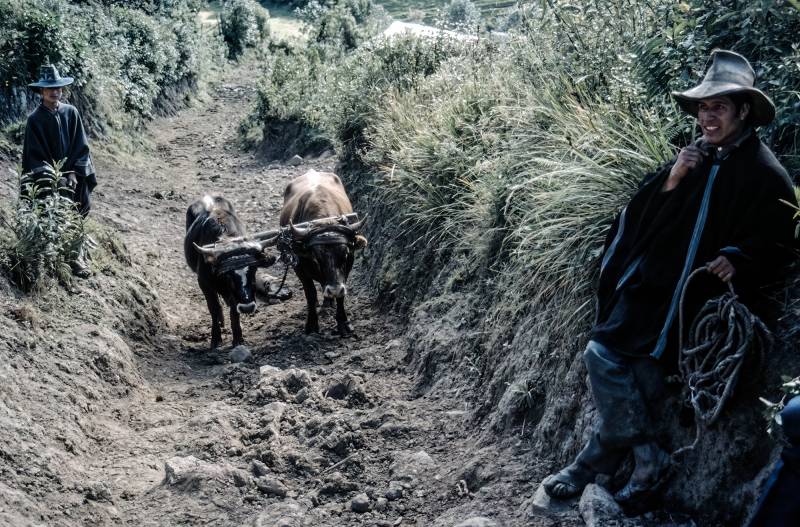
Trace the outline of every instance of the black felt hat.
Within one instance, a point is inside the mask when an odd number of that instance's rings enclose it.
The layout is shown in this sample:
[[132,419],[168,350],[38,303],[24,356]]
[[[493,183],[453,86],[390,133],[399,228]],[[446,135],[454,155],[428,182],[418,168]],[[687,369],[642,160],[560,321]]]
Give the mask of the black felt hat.
[[40,71],[40,77],[37,82],[28,84],[29,87],[34,88],[56,88],[66,86],[72,84],[75,80],[71,77],[61,77],[54,65],[50,64],[50,65],[41,66]]

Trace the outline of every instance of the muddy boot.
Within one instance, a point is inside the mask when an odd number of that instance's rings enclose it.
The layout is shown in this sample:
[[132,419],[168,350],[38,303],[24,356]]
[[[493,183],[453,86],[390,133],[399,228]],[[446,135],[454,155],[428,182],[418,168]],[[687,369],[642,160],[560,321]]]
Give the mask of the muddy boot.
[[626,508],[638,508],[643,506],[661,490],[671,474],[672,463],[670,455],[659,447],[654,441],[633,448],[636,466],[628,482],[614,497],[619,504]]
[[85,247],[86,243],[80,245],[75,254],[74,258],[70,263],[71,270],[73,275],[79,278],[87,278],[93,275],[89,262],[87,261],[88,257],[88,253]]
[[548,476],[543,482],[544,489],[551,498],[560,499],[567,499],[575,497],[581,494],[586,486],[595,480],[597,473],[590,468],[577,461],[571,464],[560,471],[556,474]]

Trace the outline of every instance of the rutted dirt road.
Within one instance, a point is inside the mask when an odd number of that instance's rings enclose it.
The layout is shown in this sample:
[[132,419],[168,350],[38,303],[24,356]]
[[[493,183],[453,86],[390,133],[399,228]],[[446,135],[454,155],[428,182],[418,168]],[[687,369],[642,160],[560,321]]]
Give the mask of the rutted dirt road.
[[[228,361],[229,347],[210,352],[210,320],[195,278],[183,261],[182,243],[186,206],[206,192],[220,192],[232,201],[250,232],[276,227],[284,184],[310,168],[330,170],[334,161],[329,158],[294,167],[268,163],[236,147],[236,127],[249,108],[256,91],[244,65],[210,88],[208,97],[173,117],[156,120],[148,131],[154,145],[133,156],[97,155],[99,181],[93,217],[116,228],[129,249],[133,263],[147,269],[146,277],[157,295],[164,320],[158,335],[132,345],[143,382],[123,398],[102,403],[97,420],[104,432],[83,462],[88,478],[96,481],[81,509],[80,523],[103,525],[387,525],[454,525],[476,515],[490,516],[499,525],[513,525],[520,501],[530,494],[528,477],[519,466],[505,467],[494,450],[470,459],[473,446],[465,430],[467,412],[458,399],[413,395],[413,380],[404,360],[407,348],[399,321],[373,307],[368,292],[359,288],[359,259],[355,265],[347,306],[357,337],[344,340],[333,334],[333,313],[321,316],[322,336],[304,335],[305,302],[298,282],[291,272],[287,281],[295,297],[283,303],[260,303],[257,314],[243,319],[244,336],[253,358],[241,364]],[[228,327],[222,338],[230,345]],[[281,274],[280,263],[270,272]]]

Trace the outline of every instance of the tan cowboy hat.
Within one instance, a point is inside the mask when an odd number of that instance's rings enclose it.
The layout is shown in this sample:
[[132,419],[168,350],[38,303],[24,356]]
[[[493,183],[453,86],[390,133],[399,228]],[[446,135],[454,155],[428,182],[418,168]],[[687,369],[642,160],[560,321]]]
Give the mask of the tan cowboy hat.
[[714,50],[711,55],[712,63],[700,85],[683,92],[671,92],[673,96],[684,111],[696,116],[698,112],[698,104],[700,100],[718,96],[745,93],[749,95],[751,104],[750,114],[753,126],[768,125],[775,118],[775,106],[767,95],[755,87],[755,72],[746,58],[739,54],[728,50]]
[[48,65],[41,66],[40,71],[40,78],[37,82],[28,84],[29,87],[34,88],[54,88],[66,86],[71,84],[75,81],[72,77],[61,77],[55,66],[50,64]]

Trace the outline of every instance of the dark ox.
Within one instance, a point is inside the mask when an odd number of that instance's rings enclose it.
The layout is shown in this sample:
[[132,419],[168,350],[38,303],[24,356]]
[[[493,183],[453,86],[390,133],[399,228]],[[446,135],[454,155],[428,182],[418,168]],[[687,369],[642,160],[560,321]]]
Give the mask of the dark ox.
[[[273,264],[276,257],[264,255],[263,250],[271,241],[247,242],[233,240],[244,235],[245,231],[235,212],[233,205],[226,199],[218,195],[206,195],[188,208],[186,215],[186,234],[184,242],[184,253],[188,265],[197,275],[199,285],[205,297],[212,321],[211,336],[211,347],[216,348],[221,342],[221,330],[224,320],[219,297],[221,296],[230,309],[230,320],[234,346],[243,344],[240,313],[254,313],[256,306],[254,291],[255,269]],[[202,248],[210,244],[219,244],[214,248]]]
[[319,332],[317,308],[317,291],[314,282],[318,282],[322,287],[325,304],[330,304],[335,298],[337,330],[342,337],[353,333],[343,304],[348,290],[346,284],[353,264],[355,251],[366,246],[367,239],[358,232],[364,221],[349,225],[328,225],[309,228],[298,228],[297,224],[323,218],[339,216],[353,212],[352,206],[340,178],[332,173],[311,171],[295,179],[286,187],[280,219],[281,226],[291,226],[293,249],[299,258],[295,271],[303,286],[307,302],[308,311],[305,329],[306,333]]

